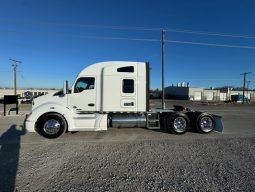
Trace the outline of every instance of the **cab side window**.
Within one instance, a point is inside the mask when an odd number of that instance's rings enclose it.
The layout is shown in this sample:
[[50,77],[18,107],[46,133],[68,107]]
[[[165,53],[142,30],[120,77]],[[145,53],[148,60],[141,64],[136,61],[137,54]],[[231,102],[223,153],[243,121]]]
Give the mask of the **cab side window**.
[[95,85],[95,78],[89,77],[82,77],[84,78],[79,78],[76,83],[74,89],[74,93],[79,93],[83,91],[83,90],[94,89]]

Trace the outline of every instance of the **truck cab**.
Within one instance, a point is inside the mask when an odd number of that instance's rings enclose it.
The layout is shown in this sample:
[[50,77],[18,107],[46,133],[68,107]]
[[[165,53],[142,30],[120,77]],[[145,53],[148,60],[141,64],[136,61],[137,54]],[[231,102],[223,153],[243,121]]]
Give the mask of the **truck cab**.
[[102,113],[111,112],[128,112],[145,112],[148,107],[148,102],[146,99],[147,95],[148,83],[149,78],[146,75],[146,71],[148,67],[148,64],[140,62],[114,62],[108,62],[98,63],[90,66],[81,71],[77,77],[72,87],[71,92],[68,96],[68,103],[69,107],[75,109],[73,110],[79,113],[84,112],[98,112]]

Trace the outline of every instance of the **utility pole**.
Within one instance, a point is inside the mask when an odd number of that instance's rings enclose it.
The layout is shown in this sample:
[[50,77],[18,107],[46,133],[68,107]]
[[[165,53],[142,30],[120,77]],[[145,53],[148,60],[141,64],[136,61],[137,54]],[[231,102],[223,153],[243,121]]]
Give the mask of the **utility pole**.
[[239,75],[243,75],[244,76],[243,85],[243,97],[242,104],[246,103],[245,102],[245,94],[246,80],[246,75],[252,73],[250,72],[245,72]]
[[13,62],[12,67],[13,65],[13,76],[14,90],[14,95],[18,94],[17,93],[17,88],[16,84],[17,86],[16,79],[17,65],[17,63],[21,63],[22,62],[14,59],[11,59],[9,60]]
[[165,96],[164,81],[164,57],[165,41],[165,32],[166,31],[162,30],[162,109],[165,109]]

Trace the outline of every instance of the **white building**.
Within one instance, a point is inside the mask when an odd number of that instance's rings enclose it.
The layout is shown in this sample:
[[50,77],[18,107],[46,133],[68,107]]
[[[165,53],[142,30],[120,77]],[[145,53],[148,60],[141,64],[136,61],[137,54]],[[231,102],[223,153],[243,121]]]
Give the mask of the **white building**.
[[[243,91],[238,91],[227,89],[209,89],[190,87],[174,86],[170,86],[165,88],[165,92],[166,98],[170,99],[185,100],[204,101],[227,101],[231,99],[231,95],[243,95]],[[251,101],[255,101],[255,91],[245,91],[245,96]]]
[[[50,93],[54,93],[58,91],[59,90],[47,89],[17,89],[17,95],[19,95],[19,97],[25,97],[25,92],[31,92],[32,96],[35,97],[46,94]],[[14,95],[14,89],[10,88],[0,88],[0,98],[4,97],[4,95]]]

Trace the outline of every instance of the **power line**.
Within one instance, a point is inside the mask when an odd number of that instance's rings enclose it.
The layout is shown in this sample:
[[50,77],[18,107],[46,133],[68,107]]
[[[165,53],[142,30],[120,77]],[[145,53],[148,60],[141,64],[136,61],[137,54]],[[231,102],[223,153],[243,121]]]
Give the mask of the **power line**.
[[[90,39],[109,40],[118,40],[135,41],[154,42],[161,42],[161,40],[159,39],[141,38],[130,38],[120,37],[94,36],[75,35],[62,34],[58,33],[44,33],[43,35],[47,34],[48,35],[61,36],[70,37],[74,37]],[[251,49],[255,50],[255,48],[254,46],[236,45],[224,44],[212,43],[202,42],[188,41],[170,40],[165,40],[165,43],[187,44],[192,45],[199,45],[204,46],[219,47],[232,48],[247,49]],[[33,34],[42,34],[37,32],[19,31],[10,30],[6,31],[0,30],[0,32],[8,32],[17,33],[20,35],[21,33],[26,34],[26,33]]]
[[109,29],[118,30],[129,30],[146,31],[160,31],[164,28],[162,27],[156,28],[150,27],[146,27],[128,26],[110,25],[91,25],[87,24],[69,23],[64,23],[46,22],[36,22],[20,21],[8,20],[0,19],[0,22],[4,21],[8,22],[9,25],[12,21],[12,23],[24,24],[28,24],[45,25],[52,25],[59,26],[76,27],[93,28]]
[[248,49],[255,49],[255,47],[251,46],[236,45],[224,44],[210,43],[202,42],[186,41],[169,40],[168,40],[165,41],[168,42],[182,44],[198,45],[207,46],[218,47],[233,48]]
[[151,27],[131,26],[111,25],[91,25],[87,24],[71,23],[65,23],[45,22],[39,22],[19,21],[0,19],[0,22],[4,22],[2,21],[8,22],[9,25],[12,21],[12,23],[25,24],[47,25],[51,25],[69,27],[75,27],[94,28],[106,29],[115,30],[124,30],[143,31],[160,31],[164,30],[166,32],[184,33],[189,34],[199,35],[218,36],[225,37],[238,38],[242,38],[255,39],[255,35],[240,34],[224,33],[220,32],[200,31],[192,30],[180,29],[165,27]]
[[[14,71],[12,71],[0,71],[0,73],[10,73]],[[21,71],[15,71],[19,73],[19,72],[23,72]]]
[[128,40],[133,41],[139,41],[154,42],[160,42],[162,41],[158,39],[154,39],[140,38],[127,38],[123,37],[125,38],[121,37],[112,37],[96,36],[79,36],[82,38],[94,39],[109,40],[125,40],[130,41]]
[[187,30],[179,29],[166,29],[166,31],[170,32],[183,33],[190,34],[201,35],[218,36],[225,37],[238,38],[255,39],[255,35],[238,34],[222,33],[214,32],[198,31]]
[[189,80],[199,81],[204,80],[220,81],[239,81],[242,79],[225,79],[213,78],[209,79],[211,78],[206,79],[208,78],[197,78],[195,79],[189,78]]
[[31,87],[31,84],[29,83],[28,82],[22,74],[21,72],[20,76],[22,79],[26,84],[26,85]]
[[54,33],[43,33],[37,32],[25,31],[7,30],[0,30],[0,32],[14,33],[18,33],[19,35],[26,34],[31,34],[40,35],[40,34],[44,35],[59,36],[70,37],[74,37],[90,39],[94,39],[109,40],[122,40],[139,41],[158,42],[161,42],[161,40],[157,39],[139,38],[131,38],[119,37],[101,36],[97,36],[73,35],[66,34]]

